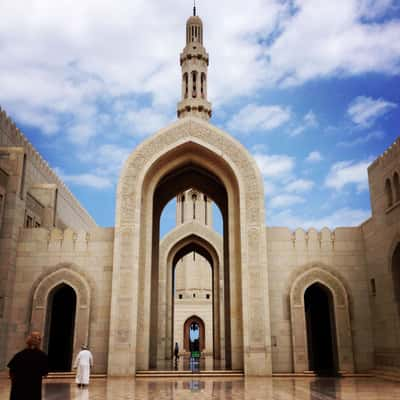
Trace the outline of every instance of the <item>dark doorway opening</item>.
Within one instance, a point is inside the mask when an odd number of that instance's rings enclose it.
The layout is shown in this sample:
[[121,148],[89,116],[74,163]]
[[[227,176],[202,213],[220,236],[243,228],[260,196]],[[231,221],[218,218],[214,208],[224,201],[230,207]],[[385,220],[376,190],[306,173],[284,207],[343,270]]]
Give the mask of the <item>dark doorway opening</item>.
[[55,288],[49,296],[48,315],[48,345],[49,367],[50,371],[70,371],[72,362],[75,318],[76,310],[76,295],[74,290],[69,286],[65,284],[61,284]]
[[336,343],[335,326],[332,294],[326,287],[316,282],[307,289],[304,296],[305,302],[305,308],[307,331],[307,335],[309,362],[309,369],[320,375],[333,375],[337,374],[337,360]]

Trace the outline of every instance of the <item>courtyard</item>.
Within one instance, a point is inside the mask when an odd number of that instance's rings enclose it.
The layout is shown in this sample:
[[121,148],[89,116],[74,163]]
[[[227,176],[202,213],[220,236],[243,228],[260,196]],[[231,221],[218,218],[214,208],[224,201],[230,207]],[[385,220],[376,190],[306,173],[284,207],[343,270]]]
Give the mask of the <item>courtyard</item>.
[[[391,400],[400,399],[400,382],[387,381],[375,378],[289,378],[205,378],[198,379],[182,378],[174,378],[143,379],[121,378],[93,379],[88,389],[78,389],[73,380],[65,380],[45,379],[43,386],[43,400],[154,400],[184,399],[191,398],[199,400],[203,399],[252,400],[256,399],[289,400]],[[9,380],[4,377],[0,377],[0,399],[8,399],[10,386]]]

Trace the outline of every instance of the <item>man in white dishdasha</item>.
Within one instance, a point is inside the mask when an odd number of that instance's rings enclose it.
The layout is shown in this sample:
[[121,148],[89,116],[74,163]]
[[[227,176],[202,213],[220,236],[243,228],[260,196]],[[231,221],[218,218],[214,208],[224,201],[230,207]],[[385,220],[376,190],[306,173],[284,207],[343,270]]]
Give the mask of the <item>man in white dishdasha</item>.
[[90,374],[90,368],[93,367],[93,357],[91,353],[86,345],[82,345],[80,351],[77,356],[74,364],[74,368],[77,368],[76,377],[76,382],[78,386],[83,388],[88,386],[89,382]]

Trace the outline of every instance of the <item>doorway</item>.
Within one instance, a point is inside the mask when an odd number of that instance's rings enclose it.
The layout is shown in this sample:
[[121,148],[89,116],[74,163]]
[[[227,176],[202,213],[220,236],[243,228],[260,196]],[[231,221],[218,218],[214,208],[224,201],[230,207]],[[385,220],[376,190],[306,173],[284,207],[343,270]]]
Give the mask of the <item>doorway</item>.
[[49,296],[48,304],[47,327],[49,367],[49,371],[60,372],[71,371],[73,352],[73,346],[76,309],[76,295],[74,290],[69,285],[61,284],[52,290]]
[[337,352],[333,303],[333,298],[330,290],[320,283],[314,283],[305,291],[304,298],[307,333],[307,338],[309,365],[309,369],[320,375],[331,375],[337,373]]

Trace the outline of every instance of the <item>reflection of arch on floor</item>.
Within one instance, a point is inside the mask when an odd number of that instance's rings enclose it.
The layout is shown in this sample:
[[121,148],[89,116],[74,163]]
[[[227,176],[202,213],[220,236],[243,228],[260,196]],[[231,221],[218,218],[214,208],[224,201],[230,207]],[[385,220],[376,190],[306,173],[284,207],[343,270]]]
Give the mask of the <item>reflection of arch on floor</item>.
[[76,296],[76,305],[75,326],[73,338],[73,354],[77,354],[82,344],[87,344],[88,342],[91,295],[91,289],[85,278],[68,264],[63,264],[42,277],[33,285],[32,302],[32,310],[30,322],[30,329],[39,331],[43,336],[43,348],[47,351],[49,344],[49,339],[48,334],[49,327],[46,327],[46,318],[50,313],[49,307],[52,303],[51,298],[55,288],[66,286],[72,288]]
[[334,275],[321,266],[312,266],[298,275],[291,286],[290,295],[291,322],[294,370],[296,372],[303,372],[308,370],[309,366],[309,359],[307,337],[307,330],[305,314],[304,294],[311,285],[317,283],[329,289],[332,295],[333,303],[333,311],[335,323],[335,330],[337,349],[337,364],[338,372],[354,372],[354,360],[349,307],[348,294],[343,283]]
[[52,289],[48,296],[47,306],[46,327],[46,332],[45,337],[48,338],[48,347],[49,367],[50,371],[70,371],[73,357],[73,345],[76,311],[76,294],[73,288],[65,283],[62,283]]
[[190,351],[190,342],[189,338],[190,334],[190,328],[192,324],[197,324],[199,327],[199,343],[200,351],[203,351],[205,348],[205,326],[204,322],[200,317],[196,316],[191,316],[185,321],[183,329],[184,331],[183,335],[184,339],[184,348],[186,351]]
[[220,301],[220,297],[219,293],[223,292],[223,268],[221,264],[222,256],[222,237],[209,228],[195,221],[191,221],[177,227],[164,237],[160,245],[160,270],[159,274],[160,280],[160,295],[159,304],[160,310],[165,310],[160,313],[158,324],[158,332],[165,332],[164,337],[167,339],[159,342],[158,356],[160,361],[171,357],[173,344],[173,322],[174,318],[173,305],[173,272],[177,261],[185,254],[194,250],[206,258],[210,265],[212,270],[212,285],[213,293],[212,297],[213,311],[213,347],[214,357],[217,359],[224,359],[225,355],[224,340],[225,325],[224,308],[225,306],[224,301]]
[[331,374],[337,372],[337,359],[336,334],[333,305],[333,295],[329,288],[318,282],[309,285],[304,294],[305,311],[306,317],[308,350],[309,362],[309,370],[324,374]]

